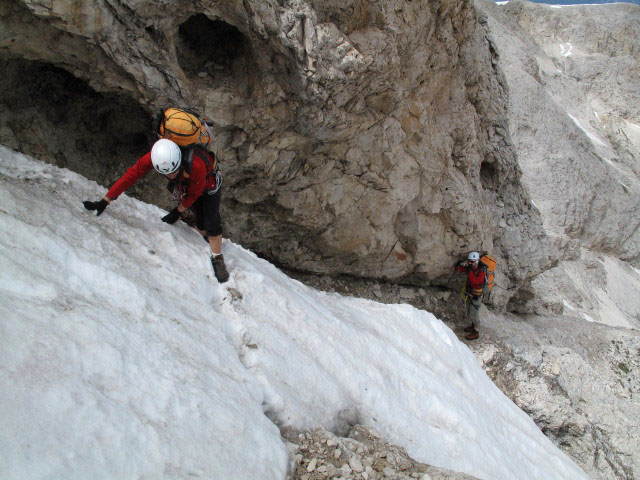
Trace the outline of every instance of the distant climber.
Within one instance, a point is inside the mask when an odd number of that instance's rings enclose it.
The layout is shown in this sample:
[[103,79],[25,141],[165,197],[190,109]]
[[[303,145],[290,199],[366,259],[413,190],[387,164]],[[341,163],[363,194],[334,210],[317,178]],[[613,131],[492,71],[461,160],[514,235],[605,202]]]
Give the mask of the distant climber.
[[162,221],[171,224],[175,223],[187,209],[191,208],[196,215],[196,228],[209,244],[211,251],[211,261],[216,279],[221,283],[226,282],[229,276],[222,253],[222,229],[220,212],[221,192],[221,176],[214,154],[199,146],[192,146],[188,148],[181,148],[173,141],[163,138],[156,141],[150,152],[141,157],[108,191],[100,201],[84,201],[84,206],[87,210],[96,211],[99,216],[108,205],[150,171],[154,169],[170,180],[168,187],[179,204],[166,215],[162,217]]
[[480,326],[481,321],[480,316],[480,308],[482,304],[482,297],[486,290],[487,282],[488,278],[486,265],[480,261],[480,254],[474,251],[469,253],[468,259],[457,262],[454,268],[457,272],[467,274],[464,294],[464,299],[466,306],[466,318],[472,322],[463,330],[468,333],[465,337],[468,340],[476,340],[479,336],[479,332],[476,328]]

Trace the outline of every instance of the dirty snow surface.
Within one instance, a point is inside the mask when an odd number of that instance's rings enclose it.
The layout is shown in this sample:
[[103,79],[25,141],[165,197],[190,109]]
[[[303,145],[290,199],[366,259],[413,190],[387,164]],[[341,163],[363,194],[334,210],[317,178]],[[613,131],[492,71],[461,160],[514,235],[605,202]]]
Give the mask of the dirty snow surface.
[[583,472],[542,434],[532,421],[492,384],[470,352],[442,322],[429,313],[404,305],[387,305],[315,291],[295,281],[242,247],[225,241],[224,252],[232,279],[222,286],[211,275],[206,246],[198,234],[181,222],[172,226],[159,221],[164,211],[123,195],[99,217],[83,209],[82,200],[101,198],[106,189],[67,170],[53,167],[0,147],[0,473],[2,479],[131,479],[136,478],[285,479],[289,458],[277,426],[307,429],[322,426],[337,432],[351,423],[366,424],[422,462],[490,479],[585,479]]

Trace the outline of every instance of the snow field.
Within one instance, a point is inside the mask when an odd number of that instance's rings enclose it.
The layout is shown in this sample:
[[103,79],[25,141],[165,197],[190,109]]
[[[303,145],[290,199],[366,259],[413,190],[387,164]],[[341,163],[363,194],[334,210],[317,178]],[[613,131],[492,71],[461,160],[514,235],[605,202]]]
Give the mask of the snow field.
[[0,473],[8,478],[149,478],[284,479],[288,459],[276,425],[307,429],[323,426],[338,432],[355,422],[369,425],[393,443],[404,446],[416,460],[489,479],[534,478],[586,478],[583,472],[539,431],[533,422],[493,385],[470,352],[445,325],[429,313],[404,305],[387,305],[315,291],[288,277],[271,265],[227,240],[223,248],[232,279],[222,286],[212,279],[206,247],[200,236],[183,224],[163,225],[160,209],[123,196],[98,217],[82,208],[82,200],[99,198],[106,190],[69,171],[49,166],[0,147],[0,333],[3,339],[0,360],[0,454]]
[[[211,306],[211,284],[204,275],[190,275],[190,268],[180,264],[190,254],[200,272],[206,272],[206,256],[196,254],[195,243],[176,249],[175,242],[194,236],[185,228],[176,234],[150,231],[140,219],[163,214],[159,209],[126,199],[99,218],[77,209],[77,200],[96,196],[95,185],[86,190],[87,181],[69,172],[56,170],[55,181],[45,173],[53,167],[31,164],[18,183],[2,182],[0,227],[2,231],[0,329],[3,340],[0,355],[0,424],[5,433],[0,440],[1,478],[183,478],[188,476],[210,478],[281,478],[288,459],[277,428],[262,414],[260,386],[242,366],[218,325],[223,321]],[[23,166],[26,159],[18,156],[8,159]],[[77,189],[68,194],[68,183]]]

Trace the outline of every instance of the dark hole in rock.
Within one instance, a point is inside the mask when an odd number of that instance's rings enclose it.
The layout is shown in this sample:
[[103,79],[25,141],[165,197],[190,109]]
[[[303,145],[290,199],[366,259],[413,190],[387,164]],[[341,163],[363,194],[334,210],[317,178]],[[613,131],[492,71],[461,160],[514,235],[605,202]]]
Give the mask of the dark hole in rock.
[[145,27],[145,32],[157,43],[164,48],[166,44],[166,39],[163,35],[161,31],[157,30],[153,25],[148,25],[150,26]]
[[152,141],[152,117],[131,98],[123,95],[98,93],[84,81],[77,78],[68,72],[49,63],[13,58],[0,58],[0,68],[3,73],[3,80],[0,84],[0,143],[35,158],[72,170],[105,186],[109,186],[131,165],[142,155],[148,151]]
[[187,75],[203,77],[205,73],[212,77],[219,76],[231,71],[236,60],[242,60],[245,55],[245,43],[243,34],[234,26],[220,20],[212,20],[203,14],[198,14],[191,17],[179,27],[178,60],[180,66]]
[[480,170],[480,179],[483,189],[488,190],[495,190],[496,186],[496,169],[494,163],[490,163],[486,161],[482,162]]

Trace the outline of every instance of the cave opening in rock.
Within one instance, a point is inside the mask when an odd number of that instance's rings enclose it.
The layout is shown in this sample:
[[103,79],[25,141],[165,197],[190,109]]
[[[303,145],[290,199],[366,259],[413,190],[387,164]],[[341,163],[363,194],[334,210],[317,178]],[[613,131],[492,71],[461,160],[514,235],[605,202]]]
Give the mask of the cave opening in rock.
[[243,34],[234,26],[220,20],[212,20],[203,14],[198,14],[192,16],[179,27],[179,36],[177,57],[179,65],[188,76],[204,78],[208,76],[215,78],[222,76],[234,69],[234,63],[239,60],[243,60],[246,55],[246,46]]
[[128,166],[147,151],[152,141],[152,117],[132,99],[123,95],[98,93],[83,80],[77,78],[68,72],[49,63],[16,58],[0,58],[0,68],[3,73],[3,80],[0,84],[0,143],[20,152],[58,166],[68,168],[103,185],[109,185]]
[[495,191],[496,187],[496,178],[497,174],[495,164],[487,161],[483,161],[481,165],[480,170],[480,179],[483,189],[488,190]]

